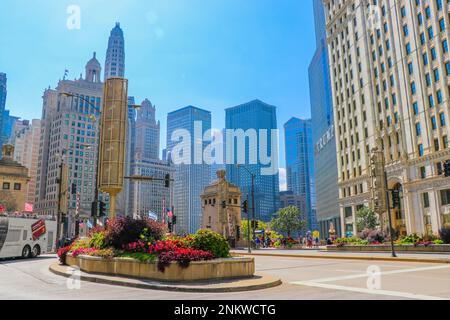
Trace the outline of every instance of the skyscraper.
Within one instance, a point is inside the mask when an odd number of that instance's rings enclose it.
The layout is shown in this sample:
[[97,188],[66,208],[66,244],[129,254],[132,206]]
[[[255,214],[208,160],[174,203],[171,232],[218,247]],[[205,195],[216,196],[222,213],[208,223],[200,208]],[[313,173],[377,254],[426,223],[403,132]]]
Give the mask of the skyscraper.
[[120,23],[116,23],[110,34],[106,56],[105,64],[105,68],[104,79],[105,80],[111,77],[124,77],[125,73],[125,48],[123,31],[120,27]]
[[[234,107],[226,109],[226,154],[227,162],[226,169],[229,181],[234,184],[239,186],[244,198],[248,195],[251,200],[251,176],[249,172],[255,175],[255,217],[260,220],[269,221],[278,209],[279,201],[279,180],[278,167],[275,174],[262,174],[263,169],[269,165],[263,164],[262,158],[264,151],[261,147],[263,142],[259,137],[262,130],[267,130],[267,141],[265,141],[267,148],[265,156],[269,156],[276,157],[276,165],[278,166],[278,150],[272,150],[272,140],[271,131],[277,128],[276,107],[265,103],[259,100],[256,100]],[[244,134],[243,139],[242,150],[239,143],[240,139],[235,135],[232,141],[227,133],[231,131],[238,132],[235,130],[242,130]],[[238,167],[238,160],[240,156],[245,156],[245,163]],[[250,132],[254,129],[255,135]],[[252,158],[257,161],[251,161]]]
[[[211,175],[210,166],[203,161],[203,151],[209,143],[202,139],[207,131],[211,129],[211,112],[192,106],[190,106],[174,111],[168,114],[167,123],[167,155],[170,161],[174,162],[175,168],[174,197],[175,214],[177,218],[176,232],[179,234],[184,233],[194,233],[201,227],[202,207],[200,197],[205,187],[210,183]],[[181,134],[185,138],[179,138]],[[181,150],[182,146],[186,147]]]
[[15,124],[20,118],[15,116],[10,115],[10,110],[5,110],[3,111],[2,124],[2,142],[3,144],[8,143],[10,139],[13,132],[13,128]]
[[340,218],[338,200],[339,191],[338,187],[337,160],[331,83],[330,77],[328,51],[326,40],[326,31],[325,14],[322,0],[313,0],[316,38],[316,50],[309,67],[309,81],[311,108],[312,124],[312,132],[314,148],[314,154],[315,180],[317,203],[316,214],[320,233],[323,238],[327,237],[330,226],[332,222],[339,236],[340,234]]
[[159,154],[160,150],[159,146],[160,142],[160,122],[156,120],[155,114],[157,110],[147,98],[142,103],[140,108],[137,113],[136,127],[135,152],[135,156],[136,160],[159,160]]
[[[399,191],[400,201],[392,211],[393,227],[400,233],[436,234],[441,227],[450,225],[450,180],[442,174],[443,161],[450,160],[450,150],[448,142],[450,116],[448,78],[450,74],[448,5],[447,1],[402,1],[394,4],[390,1],[373,1],[370,6],[366,1],[333,1],[325,0],[331,78],[338,158],[339,204],[343,229],[350,234],[356,234],[356,212],[363,205],[375,207],[375,199],[370,167],[372,148],[376,147],[384,153],[388,189]],[[387,212],[379,210],[382,224],[386,230]]]
[[11,142],[14,146],[14,160],[20,163],[28,169],[30,180],[28,184],[27,197],[26,201],[34,205],[35,199],[37,172],[41,127],[41,120],[37,119],[33,119],[31,124],[29,120],[25,120],[17,121],[14,126]]
[[[101,66],[95,56],[86,64],[85,77],[77,80],[60,80],[56,89],[47,89],[44,93],[43,99],[41,139],[39,153],[35,210],[40,214],[56,216],[58,205],[58,194],[59,190],[57,179],[60,175],[59,165],[63,162],[69,167],[69,181],[76,185],[76,190],[80,194],[79,213],[81,218],[89,218],[91,213],[91,205],[94,200],[97,164],[97,153],[99,134],[99,125],[100,113],[84,100],[88,100],[100,109],[102,105],[103,89],[103,84],[100,80]],[[64,195],[69,197],[69,225],[72,229],[68,233],[74,232],[74,218],[77,205],[76,194]],[[75,96],[67,96],[62,93],[69,93]]]
[[295,195],[300,195],[304,200],[303,205],[305,206],[300,210],[307,219],[307,228],[312,231],[317,229],[316,208],[316,199],[314,175],[314,151],[312,135],[312,124],[311,120],[303,120],[296,118],[292,118],[284,125],[285,135],[285,139],[287,183],[287,189]]
[[[0,73],[0,128],[2,131],[3,125],[3,117],[6,105],[7,91],[7,77],[5,73]],[[0,138],[0,151],[2,148],[2,142],[3,144],[1,137]]]
[[[158,179],[164,179],[168,173],[173,179],[174,168],[166,161],[159,160],[160,122],[156,120],[156,108],[147,98],[141,103],[141,107],[138,111],[134,129],[135,140],[133,150],[133,159],[131,167],[131,175],[151,177]],[[172,206],[172,196],[173,186],[165,187],[165,181],[155,180],[153,181],[131,181],[130,188],[130,197],[129,212],[131,212],[136,216],[144,216],[151,212],[155,213],[160,221],[167,221],[166,211]]]

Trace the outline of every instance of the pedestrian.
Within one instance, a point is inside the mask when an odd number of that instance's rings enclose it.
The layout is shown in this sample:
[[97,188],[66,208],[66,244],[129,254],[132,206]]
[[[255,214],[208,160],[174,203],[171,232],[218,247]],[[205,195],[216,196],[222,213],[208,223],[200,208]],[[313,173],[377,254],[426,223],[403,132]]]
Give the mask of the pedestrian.
[[259,249],[260,243],[260,239],[258,236],[255,241],[256,247],[256,249]]
[[271,240],[269,236],[266,238],[266,248],[270,248],[271,244]]

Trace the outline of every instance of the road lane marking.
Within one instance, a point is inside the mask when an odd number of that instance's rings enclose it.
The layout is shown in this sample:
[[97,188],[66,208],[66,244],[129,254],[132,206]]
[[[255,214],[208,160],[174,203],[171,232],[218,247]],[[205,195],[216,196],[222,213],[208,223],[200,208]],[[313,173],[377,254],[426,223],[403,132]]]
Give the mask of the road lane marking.
[[291,282],[291,284],[298,285],[328,289],[355,292],[369,294],[400,297],[403,298],[422,300],[450,300],[450,299],[439,297],[403,292],[384,290],[372,290],[365,288],[361,288],[344,286],[329,284],[321,283],[306,281],[300,281],[296,282]]
[[[450,269],[450,265],[446,265],[444,266],[438,266],[428,267],[409,269],[404,269],[382,272],[378,274],[376,274],[381,276],[386,275],[396,274],[407,273],[425,271],[427,271],[445,269]],[[365,273],[362,273],[362,274],[343,276],[327,278],[316,279],[312,280],[308,280],[308,282],[320,283],[327,282],[346,280],[352,279],[363,278],[367,278],[369,274]]]

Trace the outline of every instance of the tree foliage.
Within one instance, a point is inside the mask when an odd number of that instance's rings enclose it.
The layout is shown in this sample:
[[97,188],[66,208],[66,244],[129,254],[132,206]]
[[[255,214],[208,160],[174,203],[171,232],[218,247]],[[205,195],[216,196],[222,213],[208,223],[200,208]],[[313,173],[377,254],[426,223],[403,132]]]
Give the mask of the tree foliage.
[[5,207],[7,212],[13,212],[18,210],[19,209],[15,198],[9,191],[5,190],[0,190],[0,204],[4,206]]
[[378,227],[379,225],[379,221],[378,217],[375,212],[371,209],[367,207],[362,207],[364,208],[359,209],[356,214],[356,225],[359,232],[366,229],[374,229]]
[[275,216],[270,223],[271,228],[277,232],[285,234],[289,237],[295,232],[299,232],[303,231],[306,225],[306,221],[302,220],[301,214],[298,208],[294,206],[290,206],[279,210],[275,215]]
[[[244,240],[248,240],[248,221],[247,219],[243,219],[241,222],[241,238]],[[257,230],[266,230],[268,227],[267,223],[259,220],[257,221],[258,225]],[[253,233],[252,232],[252,230],[250,228],[250,233]],[[252,238],[252,234],[250,236],[250,238]]]

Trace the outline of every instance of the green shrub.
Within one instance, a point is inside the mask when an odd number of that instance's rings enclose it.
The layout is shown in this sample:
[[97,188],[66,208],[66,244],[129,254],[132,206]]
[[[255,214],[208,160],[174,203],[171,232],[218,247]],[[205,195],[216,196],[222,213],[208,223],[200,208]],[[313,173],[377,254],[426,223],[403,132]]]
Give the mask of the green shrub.
[[119,257],[136,259],[137,260],[141,262],[155,262],[157,258],[157,255],[153,254],[144,253],[138,252],[136,253],[124,252],[120,254]]
[[192,240],[191,247],[197,250],[201,250],[209,252],[213,254],[215,258],[225,258],[229,257],[229,253],[230,249],[229,245],[227,241],[224,237],[219,234],[209,230],[199,230],[196,234],[192,236]]
[[91,248],[101,249],[105,249],[106,245],[105,242],[105,232],[99,232],[97,233],[93,233],[90,239],[90,240],[89,244]]
[[450,244],[450,227],[443,227],[439,232],[440,237],[442,241],[446,244]]
[[90,243],[90,239],[88,238],[82,238],[84,239],[79,239],[75,241],[71,247],[70,253],[71,252],[80,249],[86,249],[91,248]]
[[410,234],[400,239],[400,243],[403,244],[414,244],[423,241],[423,238],[420,236],[416,234]]
[[99,249],[92,252],[87,255],[98,257],[100,257],[104,259],[111,259],[115,257],[116,255],[116,251],[112,248],[109,248],[105,249]]
[[435,240],[432,242],[436,245],[440,245],[444,244],[444,241],[439,239]]
[[130,217],[121,217],[109,220],[106,230],[105,241],[106,245],[119,250],[123,249],[128,244],[144,240],[151,243],[163,239],[166,231],[166,226],[159,222],[146,218],[138,220]]

